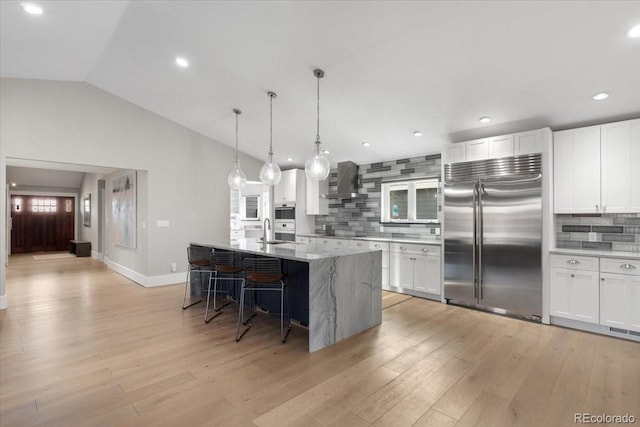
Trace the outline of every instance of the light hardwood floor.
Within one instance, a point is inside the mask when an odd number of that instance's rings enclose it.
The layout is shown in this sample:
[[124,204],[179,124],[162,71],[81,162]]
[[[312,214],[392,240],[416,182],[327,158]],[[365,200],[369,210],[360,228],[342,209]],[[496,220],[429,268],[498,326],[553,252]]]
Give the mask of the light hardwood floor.
[[294,327],[285,346],[279,343],[277,326],[273,319],[257,323],[239,344],[234,341],[236,313],[229,310],[209,324],[203,324],[203,304],[181,310],[183,285],[146,289],[109,270],[102,263],[86,258],[35,262],[31,256],[13,256],[7,274],[8,309],[0,312],[0,426],[60,425],[185,426],[209,425],[256,426],[430,426],[509,425],[550,426],[573,425],[574,412],[634,414],[640,424],[640,344],[633,342],[525,322],[414,298],[399,302],[395,295],[385,295],[391,306],[383,311],[383,324],[314,354],[307,353],[307,331]]

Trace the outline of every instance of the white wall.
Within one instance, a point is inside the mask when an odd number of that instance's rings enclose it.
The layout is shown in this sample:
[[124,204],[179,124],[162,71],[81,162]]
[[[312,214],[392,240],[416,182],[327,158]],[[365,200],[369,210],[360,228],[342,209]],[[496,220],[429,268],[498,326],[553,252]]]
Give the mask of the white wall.
[[[110,259],[145,277],[154,277],[169,274],[171,262],[177,262],[178,272],[186,272],[186,247],[190,241],[229,239],[229,192],[226,177],[233,164],[233,149],[123,100],[84,83],[13,79],[0,79],[0,182],[6,182],[6,158],[18,158],[101,166],[144,171],[138,197],[146,202],[145,212],[138,215],[139,232],[144,221],[147,229],[137,249],[125,251],[112,245],[108,239],[107,248]],[[241,154],[241,164],[249,179],[257,180],[262,161]],[[5,268],[3,263],[0,267],[0,304],[5,294]],[[1,185],[0,212],[6,212],[6,187]],[[157,220],[169,220],[169,228],[156,228]],[[0,230],[6,230],[5,214],[1,216]],[[0,259],[5,257],[4,239]]]
[[[81,240],[91,241],[92,252],[97,252],[98,248],[98,180],[104,178],[103,174],[84,173],[79,191],[79,200],[80,200],[77,218],[79,232],[77,238]],[[89,227],[84,226],[84,198],[89,195],[91,196],[91,223]]]

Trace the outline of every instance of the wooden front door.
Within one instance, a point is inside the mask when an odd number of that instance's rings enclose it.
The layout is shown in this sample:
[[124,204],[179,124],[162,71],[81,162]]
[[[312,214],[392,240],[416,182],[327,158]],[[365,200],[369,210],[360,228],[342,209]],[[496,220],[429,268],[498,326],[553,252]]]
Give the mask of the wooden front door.
[[63,251],[69,249],[69,241],[74,239],[75,217],[74,197],[24,196],[11,196],[11,216],[12,220],[11,239],[11,253],[24,253],[44,251]]

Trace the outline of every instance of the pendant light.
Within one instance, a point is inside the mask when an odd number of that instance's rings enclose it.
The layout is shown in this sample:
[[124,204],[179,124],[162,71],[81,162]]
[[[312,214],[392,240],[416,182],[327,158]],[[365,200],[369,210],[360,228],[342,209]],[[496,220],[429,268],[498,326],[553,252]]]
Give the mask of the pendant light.
[[232,170],[228,176],[228,184],[232,189],[237,190],[245,187],[247,180],[245,173],[241,170],[239,162],[238,147],[238,117],[242,112],[238,109],[232,109],[236,116],[236,126],[235,130],[236,134],[235,145],[235,157],[234,166]]
[[305,171],[307,178],[316,181],[324,180],[328,177],[330,170],[330,164],[329,160],[320,147],[321,144],[319,132],[320,102],[320,79],[324,77],[324,72],[320,69],[314,69],[314,75],[317,79],[317,132],[313,156],[307,160],[305,164]]
[[272,92],[267,92],[270,99],[270,120],[269,143],[268,161],[262,166],[260,173],[260,179],[263,184],[268,185],[277,185],[281,179],[281,170],[277,163],[273,161],[272,136],[272,109],[273,99],[277,97],[276,93]]

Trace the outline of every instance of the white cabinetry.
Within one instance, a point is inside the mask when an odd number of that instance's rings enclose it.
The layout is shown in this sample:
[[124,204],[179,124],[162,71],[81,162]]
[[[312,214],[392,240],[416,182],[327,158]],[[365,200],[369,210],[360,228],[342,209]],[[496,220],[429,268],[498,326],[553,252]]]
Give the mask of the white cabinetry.
[[308,236],[304,236],[296,235],[295,240],[296,243],[301,244],[310,244],[315,245],[317,240],[316,237]]
[[640,163],[640,119],[603,125],[601,127],[601,200],[603,212],[629,213],[640,211]]
[[328,179],[320,181],[306,179],[306,215],[328,215],[328,200],[326,197],[328,193]]
[[[297,189],[298,177],[300,170],[294,169],[282,171],[281,181],[274,188],[274,203],[278,204],[285,203],[295,203],[297,195],[296,192]],[[301,180],[304,180],[304,172],[302,172]]]
[[441,292],[440,251],[440,246],[394,243],[390,243],[390,285],[401,290],[412,290],[439,296]]
[[627,213],[640,211],[640,188],[637,184],[640,180],[640,170],[637,166],[640,162],[640,119],[628,121],[568,130],[554,133],[554,213]]
[[600,289],[600,325],[640,332],[640,261],[634,261],[622,259],[603,259],[601,260]]
[[542,152],[543,130],[541,129],[513,134],[504,135],[445,145],[443,148],[443,163],[454,163],[512,156],[525,154],[538,153]]
[[598,257],[586,257],[555,255],[551,255],[550,284],[550,315],[597,324],[599,320],[599,310]]
[[556,213],[600,213],[600,126],[589,127],[558,132],[554,133],[554,209]]

